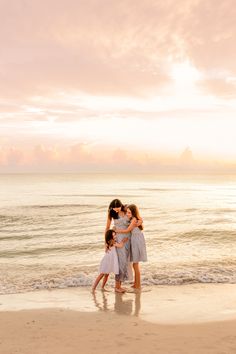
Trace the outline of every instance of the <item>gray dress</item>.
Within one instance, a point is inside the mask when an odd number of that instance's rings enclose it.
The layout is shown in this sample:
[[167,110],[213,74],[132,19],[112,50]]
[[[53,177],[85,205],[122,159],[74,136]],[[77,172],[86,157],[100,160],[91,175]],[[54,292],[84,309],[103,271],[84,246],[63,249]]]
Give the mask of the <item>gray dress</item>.
[[[117,236],[117,241],[118,243],[122,241],[122,239],[128,237],[129,239],[122,248],[116,248],[117,253],[118,257],[119,267],[119,272],[120,273],[115,276],[116,281],[122,281],[130,279],[129,275],[129,271],[130,251],[130,241],[131,233],[117,233],[116,238]],[[126,230],[129,226],[130,222],[126,215],[123,217],[119,217],[118,219],[114,219],[114,224],[116,228],[117,229]]]
[[135,227],[131,232],[131,254],[130,258],[131,262],[136,263],[141,262],[145,262],[147,261],[147,257],[145,240],[143,232],[137,227]]

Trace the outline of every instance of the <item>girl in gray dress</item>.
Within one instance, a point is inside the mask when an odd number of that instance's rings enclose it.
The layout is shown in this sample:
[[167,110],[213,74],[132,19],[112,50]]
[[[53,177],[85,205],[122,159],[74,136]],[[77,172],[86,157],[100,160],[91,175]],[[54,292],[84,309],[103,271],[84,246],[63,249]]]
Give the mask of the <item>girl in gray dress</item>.
[[139,213],[137,206],[132,204],[127,207],[126,215],[130,221],[130,225],[126,230],[116,229],[116,233],[126,234],[131,232],[131,255],[130,259],[133,264],[134,271],[135,275],[135,278],[133,287],[136,289],[141,289],[141,278],[139,266],[139,262],[146,262],[147,260],[146,246],[144,236],[142,232],[143,228],[142,224],[137,227],[137,221],[142,222],[142,219]]

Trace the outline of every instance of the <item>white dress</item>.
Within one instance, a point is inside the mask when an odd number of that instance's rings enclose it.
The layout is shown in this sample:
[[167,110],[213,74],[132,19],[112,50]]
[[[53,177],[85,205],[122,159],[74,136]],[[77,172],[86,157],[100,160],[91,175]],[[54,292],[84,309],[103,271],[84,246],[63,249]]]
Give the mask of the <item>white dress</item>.
[[109,274],[110,273],[119,274],[119,267],[118,258],[115,245],[114,247],[113,245],[105,254],[102,259],[100,265],[99,269],[99,273]]

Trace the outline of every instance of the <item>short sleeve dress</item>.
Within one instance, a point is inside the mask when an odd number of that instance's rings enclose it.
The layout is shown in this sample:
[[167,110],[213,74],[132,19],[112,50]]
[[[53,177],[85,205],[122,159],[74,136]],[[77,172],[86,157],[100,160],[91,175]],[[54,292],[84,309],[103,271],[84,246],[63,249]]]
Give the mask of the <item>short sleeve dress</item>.
[[[119,272],[120,273],[115,276],[116,281],[124,281],[130,279],[129,267],[130,257],[130,243],[131,233],[117,233],[116,238],[117,236],[117,241],[118,243],[122,241],[122,239],[128,237],[129,241],[121,248],[116,248],[117,253],[118,257],[119,268]],[[114,219],[114,224],[116,228],[116,229],[120,229],[123,230],[127,229],[130,224],[130,221],[126,215],[122,217],[119,216],[118,219]]]

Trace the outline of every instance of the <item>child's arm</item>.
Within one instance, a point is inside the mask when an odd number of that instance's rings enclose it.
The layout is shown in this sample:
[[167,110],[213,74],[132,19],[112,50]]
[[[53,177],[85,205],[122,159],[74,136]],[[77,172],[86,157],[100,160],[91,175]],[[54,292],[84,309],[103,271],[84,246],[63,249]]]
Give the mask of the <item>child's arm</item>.
[[143,224],[143,220],[140,216],[140,219],[137,220],[136,225],[138,227]]
[[118,233],[128,233],[132,231],[136,226],[137,228],[137,219],[135,218],[133,218],[131,222],[131,223],[127,229],[117,229],[115,230],[117,234]]
[[124,238],[120,243],[118,243],[117,242],[113,245],[118,248],[122,248],[127,241],[128,241],[128,237]]

